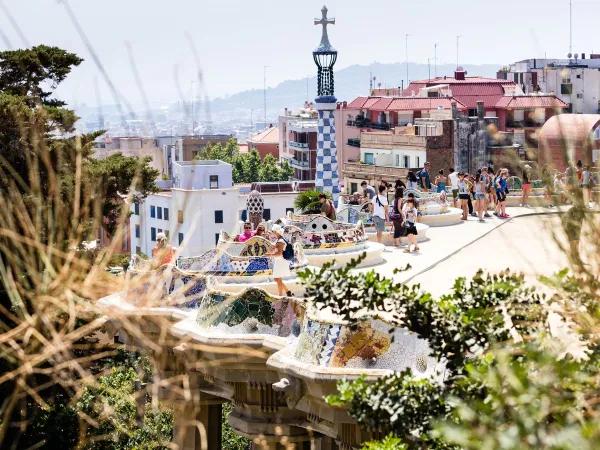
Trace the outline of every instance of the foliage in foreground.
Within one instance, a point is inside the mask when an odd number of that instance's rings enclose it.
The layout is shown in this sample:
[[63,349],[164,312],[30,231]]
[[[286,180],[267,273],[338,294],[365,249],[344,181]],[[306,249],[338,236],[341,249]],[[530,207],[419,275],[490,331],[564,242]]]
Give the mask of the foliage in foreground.
[[229,402],[223,404],[222,409],[222,450],[246,450],[250,444],[250,440],[235,433],[228,423],[228,416],[233,409],[233,405]]
[[307,285],[307,294],[318,308],[328,308],[353,323],[366,315],[382,318],[393,326],[408,329],[428,341],[432,355],[447,364],[443,383],[427,378],[418,380],[409,369],[369,382],[362,378],[352,382],[343,381],[338,384],[339,395],[326,397],[328,403],[349,408],[349,413],[365,428],[391,435],[384,441],[370,444],[365,448],[441,449],[593,449],[600,440],[600,401],[600,370],[598,342],[590,337],[599,335],[598,282],[573,276],[564,271],[545,281],[557,292],[549,301],[565,303],[571,320],[579,326],[580,336],[587,338],[589,358],[578,361],[565,352],[565,345],[546,335],[547,300],[526,285],[522,276],[506,272],[499,275],[485,275],[480,272],[469,282],[462,278],[456,281],[452,291],[438,299],[420,291],[420,286],[406,286],[385,278],[373,271],[355,274],[350,272],[351,267],[334,271],[326,267],[318,272],[305,271],[301,275]]

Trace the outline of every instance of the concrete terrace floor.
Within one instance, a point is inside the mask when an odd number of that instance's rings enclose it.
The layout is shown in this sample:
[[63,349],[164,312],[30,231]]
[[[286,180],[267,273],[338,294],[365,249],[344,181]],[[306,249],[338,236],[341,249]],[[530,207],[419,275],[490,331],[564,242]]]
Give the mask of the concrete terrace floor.
[[[532,209],[516,207],[507,209],[508,214],[512,215],[512,220],[486,219],[486,223],[479,223],[476,218],[471,218],[467,221],[453,226],[430,228],[428,234],[429,240],[420,244],[420,253],[403,254],[403,250],[388,246],[382,256],[386,261],[378,266],[357,270],[366,271],[373,269],[385,276],[392,277],[399,282],[419,283],[422,289],[438,296],[448,292],[456,278],[463,276],[470,278],[480,269],[494,273],[508,268],[516,272],[522,272],[531,283],[538,284],[537,280],[540,275],[549,275],[568,266],[568,259],[557,243],[556,238],[566,246],[567,242],[561,227],[559,211],[566,211],[569,207],[548,209],[544,208]],[[583,261],[590,263],[593,271],[598,274],[598,254],[584,254],[586,249],[598,249],[589,243],[589,224],[583,228],[580,247]],[[394,275],[393,269],[405,267],[408,263],[412,267],[407,271]],[[594,214],[595,227],[600,227],[600,214]]]

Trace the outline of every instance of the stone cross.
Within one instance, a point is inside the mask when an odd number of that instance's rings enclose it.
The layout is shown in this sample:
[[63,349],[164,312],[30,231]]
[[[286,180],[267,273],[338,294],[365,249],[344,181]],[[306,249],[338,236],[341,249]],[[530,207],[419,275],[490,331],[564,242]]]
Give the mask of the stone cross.
[[329,19],[327,17],[327,12],[328,10],[326,6],[323,6],[322,11],[322,19],[314,18],[314,25],[322,25],[323,28],[321,41],[319,47],[319,49],[327,50],[331,48],[331,45],[328,38],[327,29],[327,25],[330,24],[335,25],[335,18]]

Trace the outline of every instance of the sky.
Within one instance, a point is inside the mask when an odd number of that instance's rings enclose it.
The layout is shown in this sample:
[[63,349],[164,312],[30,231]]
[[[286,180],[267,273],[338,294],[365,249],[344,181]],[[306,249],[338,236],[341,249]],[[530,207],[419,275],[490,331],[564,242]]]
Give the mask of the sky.
[[[72,105],[113,104],[116,96],[137,104],[145,96],[151,103],[182,100],[201,93],[197,73],[201,74],[206,93],[212,98],[250,89],[262,89],[266,73],[266,85],[272,87],[285,80],[303,78],[316,72],[311,52],[320,42],[321,26],[313,26],[313,19],[320,16],[324,1],[337,24],[328,27],[330,40],[339,53],[336,69],[358,64],[406,62],[406,34],[410,34],[408,41],[408,61],[424,63],[433,56],[436,43],[438,63],[456,61],[456,36],[460,34],[459,61],[463,64],[506,64],[523,59],[545,56],[564,59],[569,49],[569,0],[458,0],[372,2],[361,0],[105,0],[0,0],[0,49],[12,49],[39,44],[54,45],[76,53],[86,60],[58,89],[57,94]],[[600,0],[573,0],[573,53],[600,51],[600,42],[594,40],[600,15]],[[84,36],[77,31],[75,20]]]

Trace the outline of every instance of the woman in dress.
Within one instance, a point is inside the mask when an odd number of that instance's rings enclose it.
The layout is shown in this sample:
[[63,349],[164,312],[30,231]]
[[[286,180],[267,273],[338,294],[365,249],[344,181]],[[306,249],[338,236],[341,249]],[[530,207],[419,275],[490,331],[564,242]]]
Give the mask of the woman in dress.
[[394,246],[399,247],[402,245],[402,239],[406,234],[406,229],[403,225],[404,218],[402,214],[403,201],[403,197],[404,189],[398,186],[395,191],[394,202],[393,200],[392,211],[390,215],[390,218],[393,224],[393,236]]
[[271,230],[276,239],[275,245],[275,249],[266,255],[274,257],[273,276],[278,288],[279,295],[283,296],[285,292],[287,296],[292,296],[291,292],[283,282],[283,277],[289,277],[291,274],[289,261],[283,257],[283,253],[288,243],[283,236],[284,229],[281,225],[275,224]]
[[444,175],[444,170],[440,169],[438,174],[435,179],[435,183],[437,187],[437,193],[445,192],[447,182],[447,178]]

